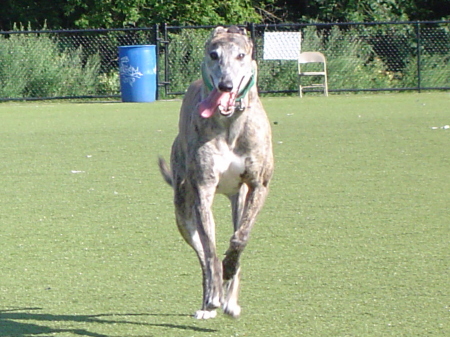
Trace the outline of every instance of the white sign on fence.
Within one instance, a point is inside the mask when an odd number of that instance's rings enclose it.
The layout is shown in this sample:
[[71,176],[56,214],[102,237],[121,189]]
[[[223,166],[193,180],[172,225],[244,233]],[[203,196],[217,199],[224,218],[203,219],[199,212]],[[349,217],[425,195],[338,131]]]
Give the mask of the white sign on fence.
[[300,53],[301,45],[301,32],[264,32],[264,53],[263,58],[266,60],[297,60]]

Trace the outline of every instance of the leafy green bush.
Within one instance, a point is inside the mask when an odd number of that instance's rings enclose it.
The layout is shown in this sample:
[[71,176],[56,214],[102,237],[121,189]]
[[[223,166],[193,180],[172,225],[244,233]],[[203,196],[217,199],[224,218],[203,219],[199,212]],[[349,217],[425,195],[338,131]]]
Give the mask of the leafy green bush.
[[59,44],[57,39],[47,35],[31,34],[11,34],[8,38],[3,38],[0,44],[0,97],[14,98],[41,97],[75,96],[95,94],[97,89],[97,81],[100,65],[100,59],[99,55],[84,56],[82,48],[65,48]]
[[[328,82],[330,89],[353,88],[367,88],[386,87],[387,81],[383,73],[384,66],[381,60],[373,57],[374,53],[370,45],[362,39],[357,31],[352,29],[346,31],[340,29],[336,26],[329,30],[319,31],[313,26],[305,28],[302,32],[302,51],[319,51],[323,53],[327,59]],[[267,89],[274,88],[297,89],[298,82],[297,73],[297,63],[294,59],[293,61],[266,61],[260,62],[260,88]],[[308,68],[311,71],[320,70]],[[307,65],[310,67],[314,65]]]
[[[330,89],[374,89],[397,88],[414,88],[418,85],[417,62],[415,39],[415,34],[409,30],[401,28],[387,31],[379,31],[378,27],[362,26],[345,29],[335,26],[330,29],[319,30],[314,26],[306,27],[302,32],[302,51],[321,51],[327,58],[328,81]],[[259,86],[261,90],[274,90],[297,89],[297,61],[264,60],[259,62]],[[445,57],[446,50],[429,52],[423,51],[421,55],[421,87],[449,87],[450,60]],[[259,46],[264,42],[259,41]]]
[[[333,90],[366,89],[413,88],[417,87],[417,76],[416,37],[414,29],[407,27],[367,26],[360,25],[348,27],[334,26],[332,28],[309,26],[302,29],[302,51],[321,51],[327,58],[329,88]],[[170,30],[168,50],[164,51],[169,54],[168,77],[163,79],[170,83],[169,92],[175,93],[184,92],[189,83],[201,77],[200,67],[203,57],[203,46],[212,29],[204,28],[202,29],[190,29]],[[258,86],[261,92],[298,90],[297,62],[293,60],[263,60],[262,55],[264,43],[264,34],[256,35],[255,41],[258,64]],[[449,59],[444,56],[448,54],[447,49],[424,51],[421,57],[421,75],[423,87],[449,86]],[[161,74],[165,74],[166,64],[161,56],[159,65]],[[429,37],[430,43],[434,43],[435,38]]]
[[[450,86],[450,59],[446,58],[441,55],[430,55],[425,53],[421,55],[420,62],[420,72],[421,82],[420,84],[422,88],[445,87]],[[418,73],[417,58],[413,57],[409,59],[403,73],[398,76],[402,76],[404,87],[417,87],[418,83]]]
[[119,75],[118,71],[114,70],[107,73],[103,73],[99,75],[98,80],[98,92],[96,92],[100,95],[106,96],[110,96],[117,95],[120,91],[120,82]]
[[210,29],[184,29],[178,33],[170,33],[169,36],[170,44],[168,52],[169,52],[170,88],[170,92],[184,92],[189,84],[195,80],[199,79],[201,76],[200,66],[204,56],[204,47],[205,41],[210,37]]
[[[389,87],[389,79],[385,74],[385,66],[380,58],[374,57],[375,54],[371,45],[363,38],[364,34],[354,29],[343,30],[336,26],[328,30],[319,30],[314,26],[310,26],[303,29],[301,51],[321,51],[327,59],[328,82],[330,89],[344,89],[361,88],[365,89]],[[261,91],[280,90],[298,90],[297,64],[296,60],[261,60],[259,64],[259,87]],[[307,65],[309,71],[316,71],[321,70],[313,65]],[[260,46],[264,44],[262,39],[256,44]],[[312,82],[317,79],[311,78]]]

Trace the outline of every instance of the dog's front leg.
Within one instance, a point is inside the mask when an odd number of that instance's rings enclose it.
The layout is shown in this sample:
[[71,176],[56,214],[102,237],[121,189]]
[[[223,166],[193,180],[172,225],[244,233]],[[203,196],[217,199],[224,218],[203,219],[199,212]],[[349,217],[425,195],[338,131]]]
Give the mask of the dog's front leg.
[[247,244],[249,239],[249,235],[258,213],[261,209],[264,203],[268,190],[267,186],[259,184],[248,188],[243,188],[240,193],[246,192],[246,195],[235,196],[233,201],[234,203],[233,217],[235,221],[235,232],[230,241],[230,245],[223,262],[223,278],[227,293],[223,308],[225,313],[233,317],[239,317],[242,308],[238,305],[238,299],[240,279],[240,269],[239,262],[240,256]]
[[249,187],[245,200],[243,207],[240,223],[234,234],[230,240],[230,245],[223,262],[223,274],[224,280],[230,280],[236,273],[239,265],[238,264],[240,255],[243,251],[247,244],[249,239],[249,235],[257,216],[263,205],[268,191],[267,187],[259,183],[257,186]]
[[222,264],[218,258],[216,253],[215,234],[215,225],[211,209],[214,196],[214,190],[206,191],[203,189],[196,190],[196,195],[193,214],[196,223],[200,241],[203,248],[203,254],[199,254],[199,257],[203,273],[203,300],[202,309],[196,312],[195,317],[199,319],[206,319],[215,317],[216,314],[215,309],[221,306],[223,294],[222,287]]

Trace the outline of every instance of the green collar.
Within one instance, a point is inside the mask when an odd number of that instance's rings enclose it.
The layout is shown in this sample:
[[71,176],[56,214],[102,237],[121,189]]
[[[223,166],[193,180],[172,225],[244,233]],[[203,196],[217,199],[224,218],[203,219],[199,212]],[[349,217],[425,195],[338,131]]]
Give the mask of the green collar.
[[[237,95],[236,101],[239,102],[247,95],[250,90],[255,84],[256,80],[255,79],[255,71],[253,67],[252,69],[252,74],[250,79],[246,85],[238,92],[238,97]],[[214,89],[214,87],[206,73],[204,62],[203,62],[201,66],[202,76],[203,81],[206,86],[210,91]]]

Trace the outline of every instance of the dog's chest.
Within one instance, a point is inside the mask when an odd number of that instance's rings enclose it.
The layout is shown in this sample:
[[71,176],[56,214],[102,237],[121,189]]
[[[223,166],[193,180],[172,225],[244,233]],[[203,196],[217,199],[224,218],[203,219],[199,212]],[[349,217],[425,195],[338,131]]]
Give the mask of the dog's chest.
[[232,150],[228,149],[219,154],[215,156],[214,161],[219,178],[219,182],[216,189],[216,193],[228,195],[232,195],[238,192],[241,185],[242,179],[242,175],[245,171],[245,156],[236,155]]

